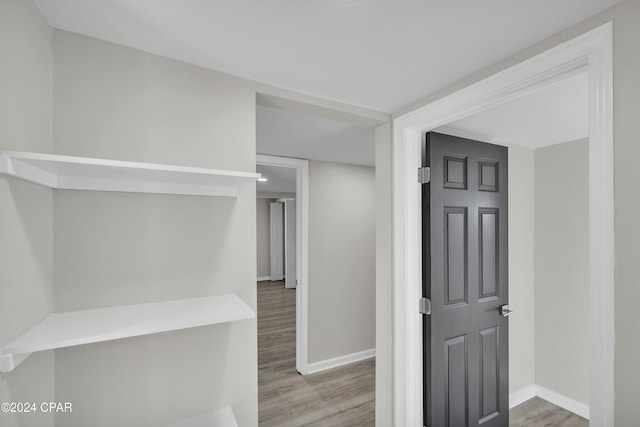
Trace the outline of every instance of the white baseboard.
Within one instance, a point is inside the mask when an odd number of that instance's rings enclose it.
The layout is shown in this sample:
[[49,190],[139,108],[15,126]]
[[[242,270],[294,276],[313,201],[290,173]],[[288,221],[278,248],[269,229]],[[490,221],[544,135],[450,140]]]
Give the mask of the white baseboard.
[[366,350],[334,358],[308,364],[308,368],[307,373],[310,374],[334,368],[348,364],[368,359],[375,357],[375,348]]
[[510,409],[536,396],[566,410],[567,410],[584,418],[589,419],[590,411],[589,406],[540,385],[531,385],[510,394],[509,399],[509,407]]
[[578,415],[589,420],[589,406],[556,392],[539,385],[536,385],[536,392],[539,397],[553,404]]
[[257,280],[258,282],[263,281],[271,281],[271,276],[263,276],[261,277],[257,277]]
[[510,393],[509,398],[509,409],[519,405],[532,398],[536,396],[536,385],[530,385],[516,392]]

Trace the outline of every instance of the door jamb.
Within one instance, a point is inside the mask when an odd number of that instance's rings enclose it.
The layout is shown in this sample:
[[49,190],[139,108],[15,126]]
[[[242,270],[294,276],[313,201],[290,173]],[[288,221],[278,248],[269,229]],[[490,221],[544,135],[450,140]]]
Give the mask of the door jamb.
[[292,168],[296,169],[296,242],[297,246],[296,263],[297,284],[296,295],[296,369],[300,374],[305,375],[309,373],[308,360],[308,221],[309,161],[305,160],[257,154],[255,164]]
[[421,222],[420,187],[416,179],[416,171],[420,164],[420,150],[423,133],[456,120],[496,106],[525,95],[586,68],[589,74],[589,242],[590,336],[590,419],[593,426],[614,427],[614,209],[612,23],[609,22],[496,74],[413,111],[394,119],[393,158],[394,218],[393,222],[394,256],[394,420],[396,426],[422,426],[422,354],[421,318],[417,308],[421,292]]
[[[284,241],[280,242],[283,245],[278,245],[276,246],[277,240],[274,241],[274,225],[279,223],[282,228],[283,221],[276,221],[278,215],[274,215],[274,205],[273,201],[270,205],[270,245],[271,263],[271,267],[270,276],[272,281],[276,281],[283,280],[285,274],[284,267],[284,259],[285,255],[283,247],[286,243]],[[282,259],[283,261],[281,266],[282,270],[282,275],[274,274],[274,267],[275,261],[278,257],[274,257],[274,247],[279,247],[276,249],[282,251]],[[277,205],[280,205],[282,210],[282,216],[281,220],[284,218],[284,204],[280,203]],[[282,233],[277,233],[284,236],[285,231],[283,226]],[[284,237],[281,238],[284,240]]]

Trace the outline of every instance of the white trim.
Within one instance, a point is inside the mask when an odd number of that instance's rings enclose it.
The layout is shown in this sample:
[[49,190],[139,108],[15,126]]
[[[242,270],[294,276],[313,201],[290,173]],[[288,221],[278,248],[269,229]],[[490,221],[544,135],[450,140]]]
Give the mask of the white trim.
[[536,385],[530,385],[522,389],[512,393],[510,393],[509,398],[509,410],[527,401],[536,396],[537,396],[536,391]]
[[422,414],[419,410],[422,406],[422,382],[417,380],[422,378],[422,325],[417,303],[421,295],[421,217],[420,190],[415,173],[420,165],[421,151],[421,137],[419,132],[406,128],[399,137],[399,129],[395,124],[394,157],[394,289],[394,409],[396,426],[422,426]]
[[295,159],[257,154],[256,163],[262,165],[296,168],[296,194],[297,260],[297,266],[296,270],[297,276],[296,307],[296,370],[303,375],[309,373],[308,369],[308,232],[309,224],[308,220],[309,206],[309,164],[308,160]]
[[598,33],[593,36],[593,45],[589,55],[590,68],[589,85],[589,113],[590,133],[589,156],[589,268],[590,305],[590,364],[589,381],[590,425],[601,427],[614,427],[614,353],[615,349],[614,264],[614,210],[613,97],[612,23],[599,28]]
[[272,281],[272,277],[270,276],[260,276],[262,277],[257,277],[257,281],[259,282],[264,281]]
[[391,118],[390,114],[366,108],[343,103],[338,101],[330,100],[267,85],[256,83],[256,101],[257,105],[310,115],[357,125],[367,127],[376,127],[389,122]]
[[555,405],[587,419],[590,419],[590,410],[589,406],[575,400],[564,395],[551,390],[539,385],[535,386],[537,396]]
[[509,395],[509,410],[523,403],[536,396],[566,410],[578,415],[586,419],[590,419],[590,410],[589,406],[564,395],[539,385],[533,384]]
[[270,202],[269,205],[270,240],[269,238],[270,258],[270,273],[273,281],[278,281],[284,280],[284,231],[283,227],[284,223],[284,207],[283,203],[274,202]]
[[319,372],[338,367],[352,363],[374,358],[376,354],[376,348],[366,350],[341,356],[317,362],[310,363],[308,366],[308,373],[310,374]]
[[614,427],[614,309],[613,302],[614,286],[613,181],[612,50],[612,23],[607,23],[576,38],[443,98],[395,119],[393,148],[394,168],[394,399],[395,426],[422,426],[422,381],[420,321],[417,311],[417,297],[421,285],[420,208],[420,194],[415,172],[420,156],[420,145],[423,132],[493,107],[522,96],[584,68],[589,71],[590,153],[589,171],[590,215],[590,394],[592,426]]

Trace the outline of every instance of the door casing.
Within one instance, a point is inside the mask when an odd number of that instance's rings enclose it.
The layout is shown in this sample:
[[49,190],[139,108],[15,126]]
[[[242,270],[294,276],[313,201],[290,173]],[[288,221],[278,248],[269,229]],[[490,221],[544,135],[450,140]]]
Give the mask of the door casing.
[[270,205],[270,240],[271,270],[270,272],[272,281],[276,281],[283,280],[284,276],[284,203],[272,202]]
[[296,288],[297,276],[296,269],[297,265],[296,232],[296,205],[297,201],[294,199],[288,199],[283,201],[284,205],[285,221],[285,288]]
[[451,122],[491,108],[527,94],[579,72],[589,71],[589,208],[590,252],[589,279],[590,299],[590,417],[592,425],[614,427],[614,310],[613,299],[614,285],[613,116],[612,23],[609,22],[518,64],[411,112],[394,119],[393,158],[394,217],[393,222],[394,257],[394,363],[394,425],[422,426],[422,396],[421,319],[417,309],[421,288],[421,227],[420,190],[416,177],[419,166],[422,134]]
[[292,168],[296,170],[296,198],[297,202],[296,221],[296,244],[297,248],[296,255],[297,262],[296,271],[298,281],[296,295],[296,370],[303,375],[309,374],[308,359],[308,228],[309,196],[309,161],[305,160],[257,154],[256,159],[257,164]]

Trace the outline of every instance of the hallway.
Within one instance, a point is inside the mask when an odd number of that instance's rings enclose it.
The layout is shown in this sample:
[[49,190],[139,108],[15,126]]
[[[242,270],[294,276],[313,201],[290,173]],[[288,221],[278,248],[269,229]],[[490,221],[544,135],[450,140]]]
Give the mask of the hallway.
[[259,423],[260,427],[275,426],[373,426],[375,422],[375,358],[338,368],[304,376],[299,375],[295,368],[295,313],[296,293],[295,289],[285,289],[282,281],[276,282],[261,282],[257,285],[258,301],[258,333]]

